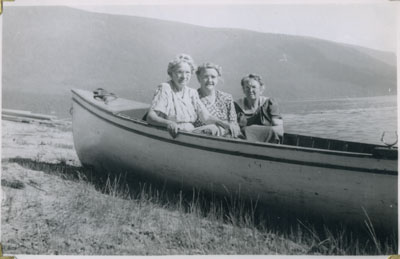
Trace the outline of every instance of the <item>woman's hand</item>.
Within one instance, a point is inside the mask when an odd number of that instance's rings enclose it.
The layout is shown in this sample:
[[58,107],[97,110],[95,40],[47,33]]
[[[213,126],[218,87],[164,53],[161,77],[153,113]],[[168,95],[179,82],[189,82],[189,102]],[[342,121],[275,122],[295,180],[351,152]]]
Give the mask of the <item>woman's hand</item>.
[[245,115],[243,115],[245,114],[241,112],[237,114],[238,118],[238,122],[240,126],[240,127],[244,127],[247,126],[247,120]]
[[179,127],[177,123],[171,121],[169,124],[168,122],[167,129],[172,137],[175,139],[179,132]]
[[218,124],[224,128],[226,130],[230,132],[233,138],[237,138],[241,133],[239,126],[235,123],[229,123],[224,121],[220,121]]
[[239,126],[238,125],[234,123],[230,123],[229,126],[229,130],[231,133],[232,137],[236,138],[240,136],[241,135],[241,131]]
[[150,109],[147,115],[147,122],[152,125],[164,127],[166,127],[172,137],[174,138],[178,135],[179,131],[179,127],[177,123],[173,121],[168,120],[162,117],[160,113]]

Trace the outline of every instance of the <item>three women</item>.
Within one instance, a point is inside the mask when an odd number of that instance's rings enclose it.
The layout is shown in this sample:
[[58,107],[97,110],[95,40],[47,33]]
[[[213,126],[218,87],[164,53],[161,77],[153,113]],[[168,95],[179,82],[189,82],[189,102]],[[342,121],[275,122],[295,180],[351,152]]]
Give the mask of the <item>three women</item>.
[[[268,112],[268,108],[264,105],[259,106],[266,109],[256,109],[255,105],[251,109],[246,105],[252,103],[256,99],[264,104],[267,99],[258,100],[260,96],[254,95],[254,91],[244,91],[248,88],[243,88],[244,92],[246,96],[243,100],[244,107],[241,101],[235,105],[231,95],[215,89],[221,76],[221,68],[217,65],[210,63],[206,63],[198,67],[196,74],[201,87],[197,91],[187,86],[195,70],[195,66],[193,60],[189,55],[181,54],[169,63],[167,72],[170,77],[169,81],[158,86],[147,116],[147,121],[153,125],[166,127],[174,138],[180,130],[190,132],[211,134],[217,136],[230,136],[235,138],[242,136],[242,132],[252,140],[254,130],[249,130],[251,125],[256,124],[256,120],[249,116],[245,118],[249,121],[243,124],[244,117],[253,111],[257,114]],[[278,118],[276,112],[271,115],[271,125],[278,122]],[[242,127],[241,131],[237,122],[237,110],[241,116],[239,121]],[[273,133],[267,140],[280,140]],[[251,85],[251,80],[242,80],[242,85],[248,81]],[[260,80],[260,87],[263,85]]]

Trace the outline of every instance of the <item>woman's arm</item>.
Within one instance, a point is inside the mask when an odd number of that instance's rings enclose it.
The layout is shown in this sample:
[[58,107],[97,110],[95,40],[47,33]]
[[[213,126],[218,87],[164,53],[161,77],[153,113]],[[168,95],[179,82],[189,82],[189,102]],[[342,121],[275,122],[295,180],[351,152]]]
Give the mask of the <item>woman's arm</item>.
[[179,129],[177,123],[173,121],[166,119],[166,115],[168,111],[167,107],[169,100],[168,96],[170,91],[171,91],[169,83],[161,83],[157,88],[153,98],[152,103],[147,115],[146,119],[148,123],[152,125],[159,126],[167,128],[172,137],[176,137]]
[[179,128],[177,123],[173,121],[168,120],[160,116],[160,113],[150,109],[147,116],[147,122],[152,125],[164,127],[166,127],[172,137],[176,137],[179,131]]
[[282,118],[276,117],[278,118],[272,117],[272,126],[276,126],[283,125],[283,121]]
[[225,129],[230,131],[233,137],[235,137],[235,138],[239,136],[241,132],[239,127],[236,127],[235,123],[230,123],[226,121],[223,121],[210,114],[207,109],[201,101],[199,97],[198,96],[194,96],[194,101],[197,112],[200,120],[207,125],[212,124],[214,124],[222,127]]
[[216,119],[218,120],[215,123],[215,124],[220,126],[227,130],[231,133],[232,137],[236,138],[241,135],[240,127],[239,127],[237,123],[233,122],[229,122]]
[[268,111],[271,117],[271,122],[272,126],[278,126],[283,125],[283,121],[279,108],[278,104],[276,100],[272,98],[270,98],[269,101]]
[[200,120],[204,122],[206,124],[214,124],[220,126],[229,131],[232,135],[232,137],[237,138],[241,133],[239,126],[235,122],[231,122],[223,121],[208,113],[208,111],[204,113],[203,112],[201,117],[200,115]]

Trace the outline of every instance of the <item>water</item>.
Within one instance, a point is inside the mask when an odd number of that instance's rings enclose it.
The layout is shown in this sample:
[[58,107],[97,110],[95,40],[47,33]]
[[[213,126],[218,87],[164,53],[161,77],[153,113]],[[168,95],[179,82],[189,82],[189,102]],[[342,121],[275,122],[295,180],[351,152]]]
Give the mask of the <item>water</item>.
[[385,140],[390,143],[396,139],[395,132],[397,129],[397,103],[396,96],[382,96],[380,97],[356,98],[296,102],[281,102],[284,119],[284,127],[286,132],[352,141],[356,141],[377,144],[381,144],[381,135],[385,131]]
[[[287,101],[281,100],[280,105],[284,118],[284,125],[285,131],[295,133],[330,138],[378,144],[382,144],[380,140],[383,131],[391,132],[392,136],[397,129],[397,105],[396,96],[382,96],[380,97],[354,98],[306,101]],[[71,94],[67,91],[57,95],[41,92],[25,94],[18,94],[13,91],[7,91],[3,89],[3,108],[18,109],[47,114],[55,115],[61,118],[71,118],[69,112],[71,105]]]

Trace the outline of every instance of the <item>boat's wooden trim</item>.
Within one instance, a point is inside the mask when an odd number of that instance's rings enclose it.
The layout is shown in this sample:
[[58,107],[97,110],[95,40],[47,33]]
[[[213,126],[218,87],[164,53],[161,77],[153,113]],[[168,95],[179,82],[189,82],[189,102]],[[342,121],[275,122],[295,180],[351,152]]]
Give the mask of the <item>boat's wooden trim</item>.
[[[396,175],[399,173],[394,170],[389,170],[373,168],[357,167],[331,164],[319,162],[297,160],[257,154],[250,154],[238,151],[229,150],[220,148],[209,147],[195,144],[177,141],[173,139],[167,138],[128,127],[114,121],[101,116],[81,103],[80,100],[84,101],[91,106],[95,107],[101,111],[113,116],[115,119],[122,120],[128,120],[128,119],[116,116],[115,113],[111,112],[108,110],[87,100],[78,94],[75,95],[79,97],[79,100],[73,96],[74,102],[97,117],[122,129],[151,138],[169,143],[208,151],[221,153],[257,159],[277,162],[301,165],[350,171],[355,171],[359,172],[389,175]],[[353,157],[372,158],[372,155],[338,151],[322,150],[317,150],[309,148],[291,147],[291,146],[246,142],[244,141],[197,135],[198,134],[182,133],[191,137],[211,139],[219,141],[240,143],[241,145],[264,146],[271,148],[288,149],[305,152],[315,152],[340,156]],[[130,122],[137,123],[149,127],[146,123],[136,120],[129,119]],[[163,128],[159,130],[165,131]]]

